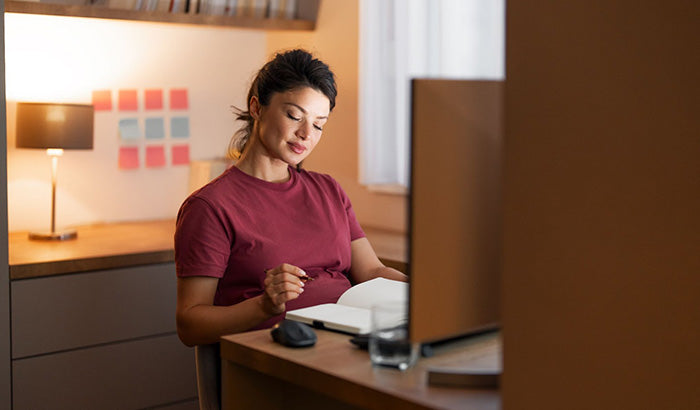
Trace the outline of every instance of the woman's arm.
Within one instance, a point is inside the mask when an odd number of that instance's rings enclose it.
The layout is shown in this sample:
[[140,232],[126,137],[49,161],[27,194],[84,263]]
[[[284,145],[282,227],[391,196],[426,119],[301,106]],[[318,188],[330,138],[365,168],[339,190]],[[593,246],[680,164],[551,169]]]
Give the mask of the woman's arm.
[[407,281],[407,276],[399,271],[395,269],[386,266],[380,261],[367,238],[363,237],[355,240],[351,242],[351,263],[350,276],[353,282],[360,283],[377,277],[381,277],[403,281]]
[[183,343],[189,346],[204,344],[216,343],[222,335],[245,331],[276,315],[284,312],[286,302],[296,298],[303,290],[304,283],[298,278],[304,274],[299,268],[288,264],[283,264],[268,271],[265,281],[265,293],[230,306],[214,306],[213,302],[218,282],[218,278],[206,277],[182,277],[177,280],[177,295],[176,318],[178,335]]

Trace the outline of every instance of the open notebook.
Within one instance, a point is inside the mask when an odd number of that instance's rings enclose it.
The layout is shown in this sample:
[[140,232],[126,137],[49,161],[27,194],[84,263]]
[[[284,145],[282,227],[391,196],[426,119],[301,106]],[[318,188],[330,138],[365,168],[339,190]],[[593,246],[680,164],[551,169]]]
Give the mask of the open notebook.
[[360,334],[369,333],[371,318],[371,306],[376,303],[394,301],[407,303],[408,289],[408,283],[382,278],[375,278],[352,287],[342,294],[335,304],[331,303],[318,305],[294,310],[287,312],[285,318],[309,324],[316,327],[339,331],[352,334]]

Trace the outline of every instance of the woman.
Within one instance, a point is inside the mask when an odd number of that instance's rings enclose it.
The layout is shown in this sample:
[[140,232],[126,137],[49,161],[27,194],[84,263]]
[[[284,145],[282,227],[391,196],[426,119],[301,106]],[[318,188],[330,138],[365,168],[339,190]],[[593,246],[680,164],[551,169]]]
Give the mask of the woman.
[[405,281],[406,276],[380,262],[355,218],[349,199],[331,176],[301,170],[300,163],[311,153],[321,137],[323,128],[335,104],[336,88],[333,74],[326,64],[302,50],[293,50],[277,55],[260,70],[252,84],[248,96],[248,109],[237,116],[247,124],[233,137],[232,145],[240,154],[237,163],[213,181],[191,195],[183,204],[178,214],[175,247],[178,282],[177,307],[177,329],[182,342],[190,346],[217,342],[221,335],[268,327],[283,319],[284,311],[322,303],[332,303],[352,285],[378,276]]

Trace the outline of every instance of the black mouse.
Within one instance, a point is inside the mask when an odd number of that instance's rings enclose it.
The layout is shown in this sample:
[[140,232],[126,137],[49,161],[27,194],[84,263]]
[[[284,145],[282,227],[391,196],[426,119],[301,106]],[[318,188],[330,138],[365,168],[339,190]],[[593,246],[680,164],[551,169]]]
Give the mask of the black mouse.
[[307,347],[312,346],[317,342],[317,337],[313,329],[309,326],[303,323],[285,319],[273,327],[271,334],[274,341],[288,347]]

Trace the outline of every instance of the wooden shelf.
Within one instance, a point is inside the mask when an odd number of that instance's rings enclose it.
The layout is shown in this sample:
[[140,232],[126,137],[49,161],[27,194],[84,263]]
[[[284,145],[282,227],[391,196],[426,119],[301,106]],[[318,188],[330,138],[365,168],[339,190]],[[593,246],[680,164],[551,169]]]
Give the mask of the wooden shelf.
[[[12,280],[96,270],[170,262],[174,262],[174,246],[175,220],[158,220],[153,221],[127,222],[89,225],[76,227],[78,234],[78,239],[66,241],[37,241],[28,239],[28,232],[9,232],[9,254],[10,276]],[[363,230],[382,262],[403,272],[407,270],[406,235],[368,227]]]
[[175,220],[162,220],[126,223],[99,224],[77,227],[78,239],[66,241],[41,241],[29,240],[27,232],[9,232],[9,259],[11,280],[80,272],[109,269],[174,261],[174,248],[173,239],[175,228]]
[[233,27],[249,29],[274,30],[305,30],[309,31],[315,29],[315,16],[318,9],[318,1],[312,2],[306,10],[311,10],[312,19],[297,19],[291,20],[250,17],[178,13],[172,13],[160,11],[145,11],[107,8],[103,6],[79,5],[71,5],[10,0],[5,2],[5,12],[76,17],[98,18],[152,22]]

